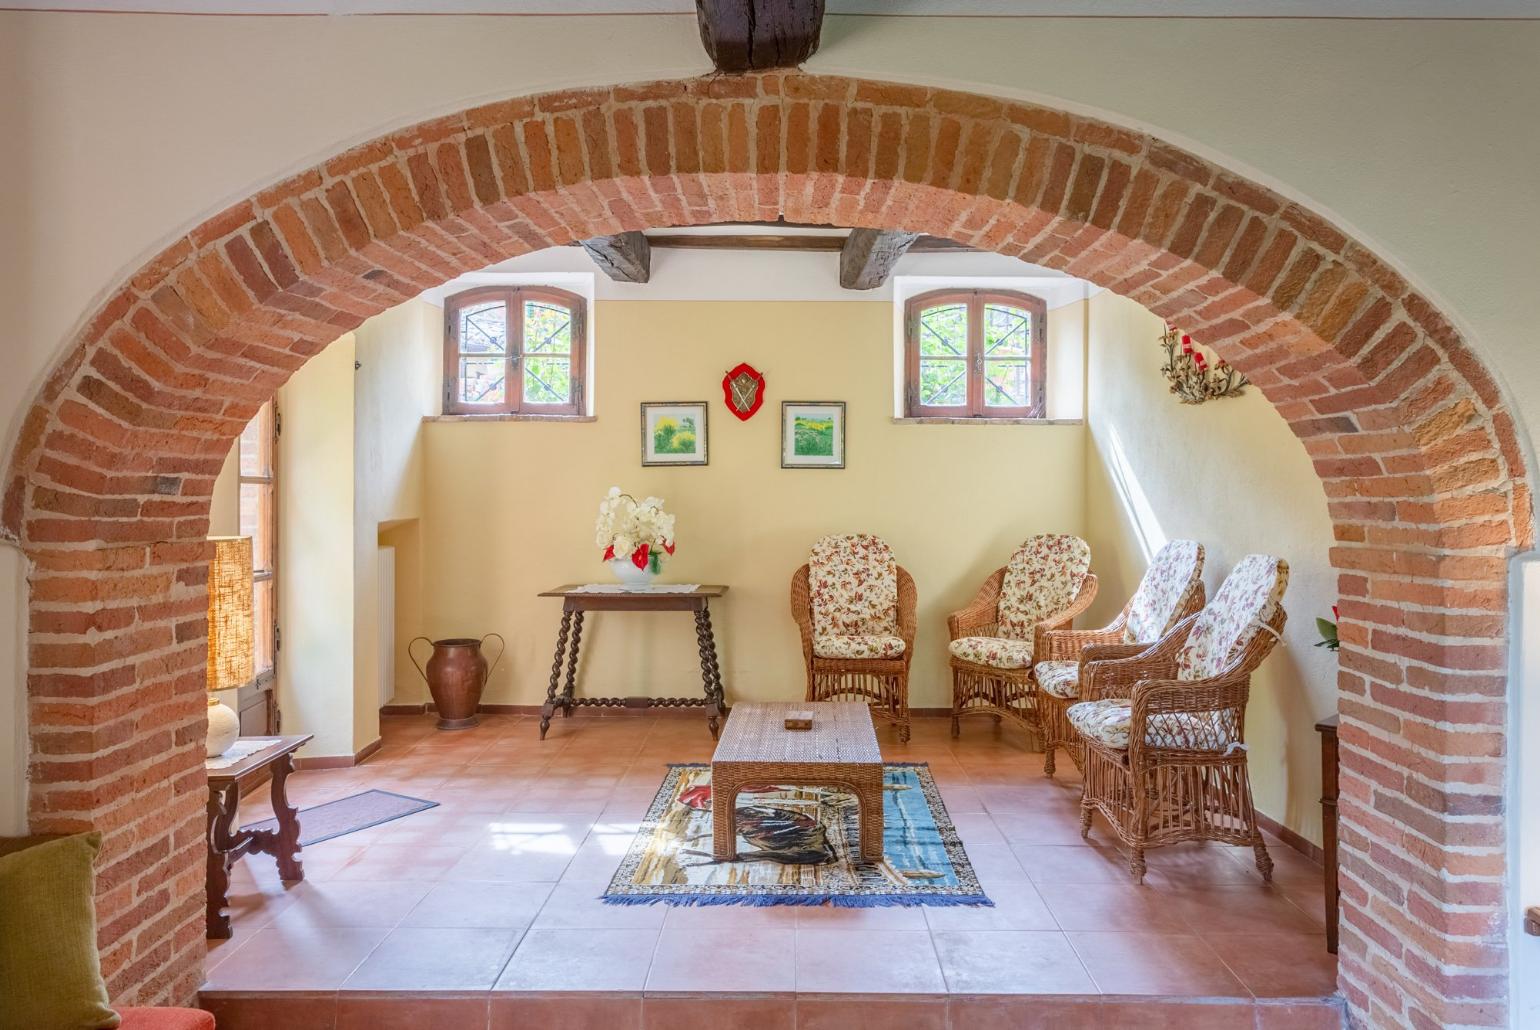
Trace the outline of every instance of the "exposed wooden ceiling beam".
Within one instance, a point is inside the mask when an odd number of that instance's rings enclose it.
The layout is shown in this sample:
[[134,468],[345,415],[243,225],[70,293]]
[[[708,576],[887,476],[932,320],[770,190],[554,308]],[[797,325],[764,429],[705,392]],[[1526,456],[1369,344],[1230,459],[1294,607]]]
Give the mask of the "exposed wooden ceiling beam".
[[887,280],[897,262],[919,240],[919,234],[904,232],[860,228],[852,230],[841,248],[839,280],[842,287],[855,290],[867,290],[879,287]]
[[581,245],[607,275],[617,282],[648,283],[650,276],[650,258],[651,242],[641,231],[632,231],[615,235],[599,237],[581,241]]
[[703,45],[718,71],[734,73],[799,66],[818,49],[825,5],[823,0],[696,0],[699,27]]

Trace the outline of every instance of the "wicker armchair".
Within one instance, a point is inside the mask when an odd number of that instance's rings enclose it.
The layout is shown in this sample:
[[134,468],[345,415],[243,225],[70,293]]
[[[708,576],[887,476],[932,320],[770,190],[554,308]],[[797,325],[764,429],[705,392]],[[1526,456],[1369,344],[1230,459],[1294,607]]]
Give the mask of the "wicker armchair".
[[888,545],[877,536],[860,534],[824,537],[815,544],[808,563],[800,567],[792,577],[789,603],[801,637],[807,680],[807,701],[864,700],[870,704],[874,715],[895,724],[901,742],[910,740],[908,681],[917,623],[915,583],[909,573],[897,564]]
[[1008,564],[988,577],[970,605],[948,616],[950,665],[953,679],[952,736],[959,736],[961,716],[986,715],[1013,721],[1035,735],[1041,733],[1032,661],[1050,631],[1067,628],[1092,603],[1097,591],[1097,578],[1088,572],[1091,551],[1085,541],[1070,535],[1049,534],[1030,537],[1015,553]]
[[1142,883],[1147,848],[1199,839],[1251,846],[1263,880],[1270,880],[1273,865],[1257,826],[1249,780],[1244,725],[1250,676],[1277,643],[1287,617],[1280,603],[1289,578],[1287,562],[1267,555],[1248,555],[1233,569],[1211,602],[1153,646],[1130,658],[1099,647],[1086,656],[1082,687],[1086,699],[1068,708],[1068,719],[1085,743],[1085,776],[1082,800],[1082,835],[1088,837],[1094,811],[1101,812],[1130,851],[1130,871]]
[[1083,650],[1092,646],[1122,645],[1119,651],[1103,653],[1103,657],[1131,657],[1167,635],[1178,622],[1199,610],[1204,604],[1203,568],[1204,548],[1196,541],[1176,540],[1168,542],[1155,556],[1131,598],[1112,622],[1098,629],[1048,631],[1036,653],[1034,670],[1045,756],[1044,774],[1054,776],[1056,749],[1064,748],[1078,769],[1083,767],[1083,748],[1067,717],[1068,708],[1079,700]]

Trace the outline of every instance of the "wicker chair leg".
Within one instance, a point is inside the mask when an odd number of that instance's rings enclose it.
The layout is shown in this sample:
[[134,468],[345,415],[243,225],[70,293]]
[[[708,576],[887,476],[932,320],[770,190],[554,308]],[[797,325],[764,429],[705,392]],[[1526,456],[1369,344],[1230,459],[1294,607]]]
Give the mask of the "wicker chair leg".
[[1142,885],[1147,868],[1145,860],[1145,848],[1137,845],[1131,848],[1130,859],[1130,870],[1136,884]]
[[1092,824],[1093,814],[1093,807],[1089,802],[1082,800],[1081,823],[1081,830],[1082,838],[1088,840]]
[[1050,740],[1045,740],[1044,745],[1045,750],[1044,757],[1044,771],[1046,776],[1053,778],[1055,771],[1055,744]]
[[1260,832],[1256,832],[1255,840],[1253,845],[1255,856],[1256,865],[1265,882],[1272,883],[1273,863],[1264,840]]

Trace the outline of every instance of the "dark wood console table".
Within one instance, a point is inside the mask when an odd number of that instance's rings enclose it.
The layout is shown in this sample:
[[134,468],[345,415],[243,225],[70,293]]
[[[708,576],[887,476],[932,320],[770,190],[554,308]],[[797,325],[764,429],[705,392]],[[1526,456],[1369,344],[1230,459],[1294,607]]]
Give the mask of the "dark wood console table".
[[1339,909],[1337,815],[1339,758],[1337,732],[1340,717],[1333,715],[1316,724],[1316,728],[1322,738],[1322,819],[1323,863],[1327,948],[1329,953],[1336,954],[1338,950]]
[[[222,768],[208,768],[206,904],[206,937],[223,939],[231,937],[230,919],[226,914],[229,873],[235,862],[248,853],[263,853],[275,857],[282,880],[302,880],[304,876],[299,842],[300,828],[296,808],[287,801],[285,783],[293,768],[293,753],[313,738],[310,734],[270,737],[240,737],[238,742],[266,741],[271,744]],[[271,800],[278,828],[265,830],[233,829],[239,805],[240,784],[266,768],[271,770]]]
[[[724,713],[724,691],[717,657],[708,602],[723,596],[729,588],[719,585],[699,585],[692,591],[630,591],[620,588],[595,590],[569,584],[540,593],[540,597],[563,598],[563,609],[547,697],[542,709],[539,731],[544,740],[554,713],[558,710],[568,717],[576,706],[647,708],[652,707],[705,707],[708,727],[714,739],[718,734],[718,721]],[[584,616],[589,611],[665,612],[676,611],[694,612],[704,696],[697,698],[653,698],[644,696],[589,698],[575,697],[577,667]],[[565,681],[561,680],[565,663]]]

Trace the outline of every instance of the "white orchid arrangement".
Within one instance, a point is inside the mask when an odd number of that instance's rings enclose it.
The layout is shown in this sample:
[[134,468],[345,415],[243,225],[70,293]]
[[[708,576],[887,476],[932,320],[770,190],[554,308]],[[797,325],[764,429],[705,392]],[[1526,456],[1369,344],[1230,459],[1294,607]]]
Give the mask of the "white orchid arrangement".
[[596,527],[596,545],[604,549],[603,560],[608,561],[627,556],[638,569],[650,568],[655,573],[659,571],[663,554],[672,555],[675,551],[674,531],[675,517],[664,510],[662,498],[649,496],[639,502],[613,485],[600,504]]

